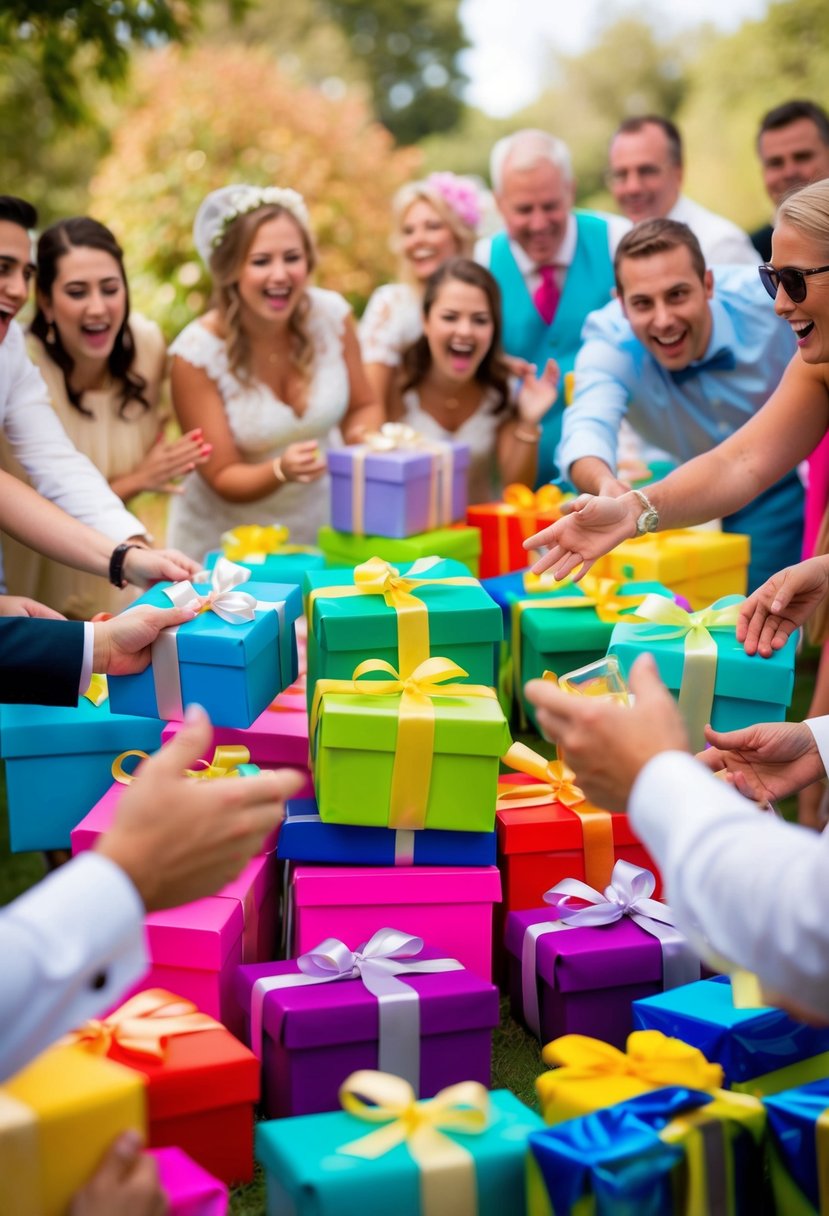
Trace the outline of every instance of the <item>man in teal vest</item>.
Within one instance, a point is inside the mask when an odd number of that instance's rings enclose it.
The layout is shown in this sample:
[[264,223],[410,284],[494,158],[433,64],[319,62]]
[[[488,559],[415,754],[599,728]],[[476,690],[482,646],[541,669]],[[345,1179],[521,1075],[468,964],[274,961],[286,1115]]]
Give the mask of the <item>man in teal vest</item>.
[[[506,231],[478,244],[475,258],[491,270],[503,293],[504,350],[543,369],[549,357],[556,359],[563,379],[573,368],[586,315],[610,302],[613,285],[613,256],[616,245],[629,226],[624,219],[573,209],[574,183],[569,151],[562,141],[540,130],[527,129],[498,141],[491,152],[490,170],[493,188]],[[560,438],[564,393],[547,414],[539,431],[538,481],[540,485],[559,475],[553,457]]]

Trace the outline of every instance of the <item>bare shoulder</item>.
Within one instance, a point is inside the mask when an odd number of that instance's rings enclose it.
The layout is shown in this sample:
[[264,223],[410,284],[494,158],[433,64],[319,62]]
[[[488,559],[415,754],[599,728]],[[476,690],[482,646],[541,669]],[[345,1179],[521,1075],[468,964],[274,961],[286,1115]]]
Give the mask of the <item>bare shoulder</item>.
[[225,337],[225,328],[224,323],[217,309],[212,309],[197,320],[199,324],[210,333],[216,337],[221,338]]

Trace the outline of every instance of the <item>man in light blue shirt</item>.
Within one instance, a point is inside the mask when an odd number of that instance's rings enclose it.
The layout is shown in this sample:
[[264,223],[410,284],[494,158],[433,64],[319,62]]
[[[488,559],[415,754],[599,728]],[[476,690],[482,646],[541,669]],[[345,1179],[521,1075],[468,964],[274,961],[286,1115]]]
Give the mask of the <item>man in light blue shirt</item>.
[[[681,463],[714,447],[739,428],[762,407],[777,385],[796,348],[791,330],[776,317],[755,268],[738,266],[707,269],[697,240],[686,225],[664,218],[638,224],[619,244],[614,262],[618,299],[587,318],[576,362],[573,403],[566,411],[556,463],[581,492],[619,496],[628,489],[615,475],[619,425],[625,415],[645,442],[662,449]],[[725,531],[747,533],[752,539],[749,590],[798,558],[802,534],[803,492],[797,476],[792,472],[722,523]]]

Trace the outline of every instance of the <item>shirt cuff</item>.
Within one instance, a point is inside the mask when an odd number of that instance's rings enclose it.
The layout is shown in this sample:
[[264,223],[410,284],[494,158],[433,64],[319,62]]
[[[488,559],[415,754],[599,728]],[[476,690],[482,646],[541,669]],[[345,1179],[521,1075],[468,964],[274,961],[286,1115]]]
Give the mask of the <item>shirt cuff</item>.
[[829,714],[815,718],[805,719],[804,723],[810,730],[814,738],[825,772],[829,773]]
[[94,624],[90,622],[84,622],[84,636],[82,662],[79,680],[78,696],[80,698],[89,686],[91,680],[94,649]]

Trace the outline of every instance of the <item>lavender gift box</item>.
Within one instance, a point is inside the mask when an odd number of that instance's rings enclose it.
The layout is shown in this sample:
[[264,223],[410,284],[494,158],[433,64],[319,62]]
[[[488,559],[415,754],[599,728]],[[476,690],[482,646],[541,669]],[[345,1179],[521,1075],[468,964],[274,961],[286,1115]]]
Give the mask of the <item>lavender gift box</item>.
[[[260,1054],[263,1064],[263,1101],[266,1118],[339,1110],[338,1088],[354,1069],[377,1068],[380,1055],[381,1002],[359,978],[282,988],[255,994],[255,983],[267,977],[294,976],[300,974],[296,960],[286,962],[241,966],[236,973],[236,999],[245,1011],[247,1036],[250,1042],[252,1003],[259,997],[259,1016],[251,1049]],[[399,1072],[406,1072],[422,1097],[430,1097],[447,1085],[472,1079],[489,1087],[492,1032],[499,1020],[498,989],[463,968],[432,973],[408,974],[401,968],[396,983],[416,993],[415,1027],[419,1016],[419,1034],[415,1043],[394,1020],[386,1024],[383,1061],[396,1060]],[[447,958],[443,951],[424,947],[408,960],[415,963]]]
[[[467,504],[467,469],[470,453],[468,445],[436,442],[434,451],[417,448],[365,452],[362,446],[331,450],[328,454],[328,464],[331,477],[331,526],[338,531],[400,539],[426,532],[465,519]],[[354,476],[363,478],[362,509],[355,512]],[[451,486],[444,483],[446,464],[451,464]],[[361,472],[358,465],[364,459]]]

